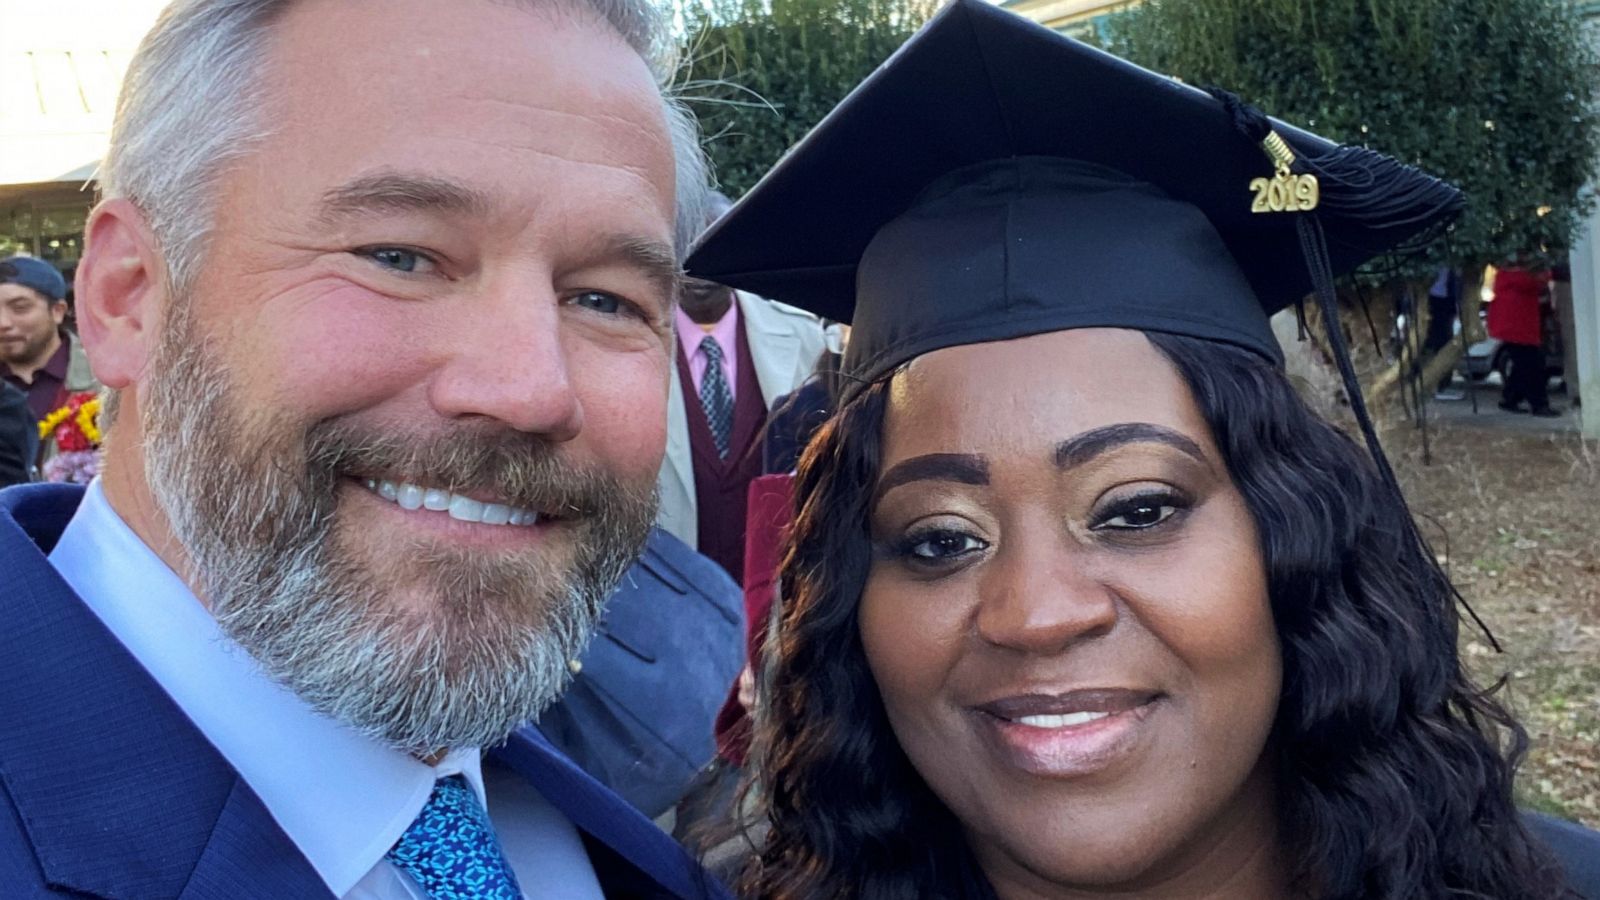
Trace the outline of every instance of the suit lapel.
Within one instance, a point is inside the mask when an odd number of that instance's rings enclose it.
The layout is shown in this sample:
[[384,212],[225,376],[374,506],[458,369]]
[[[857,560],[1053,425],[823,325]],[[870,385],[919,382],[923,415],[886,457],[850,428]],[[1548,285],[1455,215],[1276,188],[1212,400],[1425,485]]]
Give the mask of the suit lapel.
[[703,871],[674,840],[645,817],[558,752],[536,728],[527,726],[491,754],[520,774],[583,833],[602,886],[608,897],[665,897],[686,900],[720,900],[730,895]]
[[793,329],[783,315],[772,309],[767,301],[757,296],[740,291],[736,295],[750,348],[757,380],[760,386],[764,408],[770,409],[778,398],[791,390],[801,379],[794,376],[800,348]]
[[0,598],[0,660],[0,723],[0,779],[21,817],[43,874],[51,885],[111,897],[255,898],[329,896],[320,879],[236,773],[58,575],[41,549],[53,546],[81,497],[81,489],[41,485],[0,492],[0,571],[7,572],[8,588]]

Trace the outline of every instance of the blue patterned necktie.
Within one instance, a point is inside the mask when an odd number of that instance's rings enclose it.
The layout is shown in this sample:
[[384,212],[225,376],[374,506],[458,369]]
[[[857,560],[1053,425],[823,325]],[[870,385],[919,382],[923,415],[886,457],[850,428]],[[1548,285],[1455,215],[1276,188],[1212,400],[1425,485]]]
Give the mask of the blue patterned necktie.
[[720,459],[728,456],[734,408],[732,393],[723,370],[724,355],[722,347],[714,337],[707,335],[700,344],[700,349],[709,362],[699,390],[702,409],[705,413]]
[[407,874],[434,900],[521,900],[523,894],[503,854],[485,810],[463,776],[455,775],[436,781],[429,802],[386,857]]

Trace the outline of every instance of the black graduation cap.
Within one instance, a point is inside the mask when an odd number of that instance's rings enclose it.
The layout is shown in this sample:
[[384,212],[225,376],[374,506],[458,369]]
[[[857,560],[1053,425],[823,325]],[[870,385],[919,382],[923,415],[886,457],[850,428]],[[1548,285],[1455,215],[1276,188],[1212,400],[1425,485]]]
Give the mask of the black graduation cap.
[[686,263],[690,274],[786,302],[855,326],[841,373],[858,387],[933,349],[1076,327],[1107,326],[1171,332],[1233,343],[1281,361],[1267,318],[1325,282],[1448,221],[1462,205],[1458,190],[1369,150],[1345,147],[1267,118],[1228,95],[1208,93],[1149,71],[979,0],[954,0],[843,101],[699,241]]
[[1083,44],[981,0],[953,0],[835,109],[699,240],[685,263],[689,274],[786,302],[854,326],[841,370],[846,402],[863,387],[930,350],[1080,327],[1120,327],[1185,335],[1235,344],[1281,364],[1281,352],[1267,321],[1270,315],[1314,293],[1358,423],[1380,474],[1404,504],[1402,492],[1377,439],[1339,325],[1333,280],[1385,252],[1408,250],[1433,239],[1465,206],[1459,190],[1423,172],[1366,148],[1343,146],[1269,118],[1225,91],[1196,89]]

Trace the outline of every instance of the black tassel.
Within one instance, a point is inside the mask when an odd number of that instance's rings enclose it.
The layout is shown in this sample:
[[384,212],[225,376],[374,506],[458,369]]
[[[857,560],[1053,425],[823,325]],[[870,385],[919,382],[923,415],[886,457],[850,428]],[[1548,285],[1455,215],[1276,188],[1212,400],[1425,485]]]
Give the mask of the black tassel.
[[[1317,176],[1320,194],[1318,207],[1341,220],[1379,231],[1411,228],[1420,223],[1438,223],[1392,249],[1405,254],[1432,243],[1465,206],[1464,196],[1450,184],[1383,154],[1358,146],[1342,145],[1314,158],[1297,152],[1292,172]],[[1239,132],[1258,145],[1273,131],[1269,117],[1234,94],[1218,87],[1207,87],[1206,91],[1223,105]]]
[[[1325,330],[1351,405],[1366,444],[1382,479],[1406,512],[1413,536],[1424,552],[1432,553],[1426,541],[1416,526],[1395,473],[1382,448],[1370,415],[1340,327],[1336,295],[1321,222],[1315,214],[1296,215],[1296,226],[1303,254],[1314,284],[1314,294],[1323,315]],[[1467,613],[1497,652],[1504,652],[1492,631],[1452,583],[1450,587],[1455,600]]]
[[[1412,517],[1397,478],[1383,450],[1367,406],[1341,329],[1332,268],[1320,215],[1327,214],[1378,233],[1391,229],[1409,230],[1420,223],[1435,223],[1398,247],[1386,243],[1371,250],[1391,249],[1404,255],[1433,242],[1464,207],[1463,195],[1450,185],[1380,153],[1359,147],[1341,146],[1312,159],[1297,153],[1292,172],[1317,176],[1320,192],[1319,206],[1313,212],[1293,213],[1299,240],[1327,337],[1352,409],[1380,478],[1406,511],[1410,534],[1424,552],[1432,552]],[[1230,92],[1214,87],[1205,90],[1220,102],[1239,132],[1259,146],[1274,129],[1265,115]],[[1497,651],[1504,651],[1488,626],[1452,584],[1452,595]]]

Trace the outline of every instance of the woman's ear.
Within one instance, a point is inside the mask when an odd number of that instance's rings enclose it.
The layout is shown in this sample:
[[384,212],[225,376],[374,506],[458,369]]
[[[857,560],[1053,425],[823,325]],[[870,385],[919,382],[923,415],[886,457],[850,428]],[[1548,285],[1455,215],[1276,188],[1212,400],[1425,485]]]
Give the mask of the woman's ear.
[[157,243],[142,211],[129,200],[118,198],[101,202],[92,213],[87,227],[86,249],[76,273],[75,290],[78,327],[96,378],[109,388],[123,389],[138,381],[157,342],[167,286],[164,263]]

